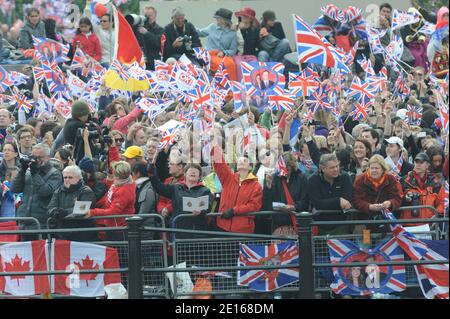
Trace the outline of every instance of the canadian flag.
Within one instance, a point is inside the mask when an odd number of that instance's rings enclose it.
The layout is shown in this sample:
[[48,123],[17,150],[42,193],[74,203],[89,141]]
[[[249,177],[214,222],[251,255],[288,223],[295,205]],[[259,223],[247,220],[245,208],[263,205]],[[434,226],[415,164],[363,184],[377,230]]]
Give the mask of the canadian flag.
[[[0,272],[19,272],[42,271],[47,271],[47,267],[46,240],[40,240],[38,241],[13,243],[7,244],[0,247]],[[28,296],[41,294],[50,292],[49,277],[44,275],[40,276],[13,275],[11,276],[0,276],[0,291],[17,296]]]
[[114,283],[121,283],[120,273],[104,273],[81,274],[77,273],[78,270],[91,270],[114,269],[119,268],[119,261],[118,254],[116,249],[94,244],[56,240],[52,246],[52,269],[56,270],[72,270],[75,272],[70,275],[58,275],[52,276],[52,292],[67,295],[87,297],[105,296],[104,286]]

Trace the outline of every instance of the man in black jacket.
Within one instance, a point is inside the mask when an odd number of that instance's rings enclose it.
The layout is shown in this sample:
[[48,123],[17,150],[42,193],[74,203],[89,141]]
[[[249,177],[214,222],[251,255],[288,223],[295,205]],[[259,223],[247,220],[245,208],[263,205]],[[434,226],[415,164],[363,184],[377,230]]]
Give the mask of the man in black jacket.
[[69,144],[74,146],[74,156],[78,162],[84,157],[83,138],[77,138],[77,133],[79,128],[84,129],[89,119],[90,111],[88,106],[83,100],[79,100],[74,102],[71,110],[72,118],[68,119],[65,125],[63,130],[64,140],[64,144]]
[[138,29],[139,33],[143,36],[144,43],[144,47],[145,55],[147,59],[146,66],[148,70],[154,70],[155,66],[154,60],[160,59],[161,37],[164,33],[164,29],[156,23],[157,11],[153,6],[144,6],[144,13],[147,19],[142,27],[141,25]]
[[[164,32],[166,39],[164,53],[164,61],[171,57],[178,59],[184,54],[194,62],[198,61],[194,57],[192,48],[197,47],[201,47],[202,45],[195,27],[192,23],[188,22],[185,18],[185,14],[182,8],[178,7],[172,11],[172,22],[165,27]],[[186,39],[190,37],[188,42]]]
[[[317,210],[332,210],[338,212],[331,214],[321,214],[314,217],[315,219],[328,220],[340,220],[344,219],[341,211],[352,209],[352,184],[350,176],[344,172],[340,173],[340,164],[335,154],[323,154],[320,159],[319,167],[319,171],[311,176],[308,181],[308,194],[313,208]],[[347,226],[331,226],[319,228],[319,231],[331,234],[346,234],[349,230]]]

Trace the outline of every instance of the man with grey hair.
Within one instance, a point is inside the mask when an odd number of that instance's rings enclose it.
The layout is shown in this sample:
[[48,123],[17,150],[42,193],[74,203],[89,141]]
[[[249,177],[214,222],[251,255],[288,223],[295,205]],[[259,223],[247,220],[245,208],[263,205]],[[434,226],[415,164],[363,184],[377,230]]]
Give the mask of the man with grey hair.
[[202,46],[198,34],[194,25],[185,19],[185,12],[181,7],[177,7],[172,12],[172,22],[165,27],[164,32],[166,39],[164,51],[164,61],[171,57],[177,59],[177,60],[184,54],[195,63],[199,63],[194,56],[192,48]]
[[[336,220],[345,219],[341,211],[352,209],[352,182],[350,176],[345,172],[340,172],[340,164],[335,154],[323,154],[320,159],[319,167],[319,171],[311,176],[308,181],[308,192],[313,209],[320,210],[331,210],[337,213],[315,216],[315,218],[323,220]],[[330,234],[342,234],[349,231],[348,226],[342,227],[329,226],[320,228],[319,232]]]
[[[95,227],[95,222],[91,219],[70,218],[76,201],[81,201],[90,202],[90,208],[95,207],[96,198],[94,193],[91,188],[84,184],[81,171],[79,167],[75,165],[71,165],[66,167],[63,171],[63,176],[64,182],[54,193],[48,206],[48,216],[51,218],[50,223],[50,228],[55,228],[59,229],[66,228],[80,228]],[[82,233],[66,233],[55,236],[58,238],[75,241],[96,241],[96,232],[84,232]]]
[[[41,228],[45,228],[47,220],[47,207],[54,192],[62,183],[62,179],[61,172],[52,166],[49,160],[50,150],[47,145],[42,143],[33,146],[31,160],[28,158],[21,158],[21,169],[13,181],[11,187],[12,193],[23,193],[23,204],[18,208],[16,216],[20,217],[34,217],[39,221]],[[36,229],[36,224],[29,222],[20,222],[21,229]],[[32,240],[37,238],[36,234],[29,236],[25,235],[26,240]]]

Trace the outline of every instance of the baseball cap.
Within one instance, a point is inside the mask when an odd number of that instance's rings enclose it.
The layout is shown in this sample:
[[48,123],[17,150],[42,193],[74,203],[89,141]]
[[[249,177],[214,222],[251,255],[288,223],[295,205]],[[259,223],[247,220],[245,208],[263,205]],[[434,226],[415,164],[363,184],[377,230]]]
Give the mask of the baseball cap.
[[392,136],[394,137],[390,137],[389,139],[385,139],[385,141],[389,144],[398,144],[402,149],[404,146],[404,144],[402,139],[396,136]]
[[129,159],[132,159],[138,157],[142,157],[144,156],[144,152],[141,147],[137,146],[131,146],[126,149],[125,153],[123,153],[123,156]]
[[415,160],[425,161],[429,163],[431,163],[429,156],[425,153],[423,152],[416,154]]

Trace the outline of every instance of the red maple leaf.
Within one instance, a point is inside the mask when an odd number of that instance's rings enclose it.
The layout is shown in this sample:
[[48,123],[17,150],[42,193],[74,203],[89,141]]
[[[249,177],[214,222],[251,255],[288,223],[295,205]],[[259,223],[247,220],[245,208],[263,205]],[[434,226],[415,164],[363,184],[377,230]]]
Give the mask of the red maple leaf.
[[[28,266],[30,265],[30,261],[24,261],[22,264],[22,258],[18,256],[18,254],[16,254],[16,255],[9,263],[5,263],[5,271],[8,272],[22,271],[26,272],[31,270],[32,269]],[[18,287],[19,285],[19,280],[21,279],[25,279],[25,275],[16,275],[11,277],[12,280],[16,279],[17,281]]]
[[[99,265],[97,264],[93,267],[94,262],[87,254],[86,258],[82,259],[82,263],[74,262],[75,265],[81,270],[97,270],[99,269]],[[86,280],[86,284],[88,287],[88,281],[95,280],[97,276],[96,272],[91,274],[80,274],[80,280]]]

